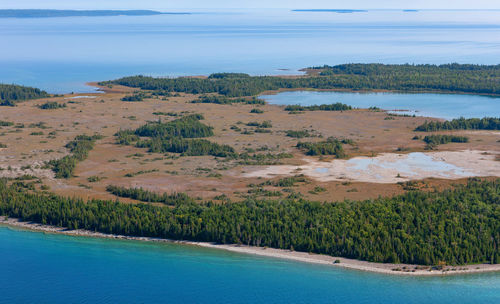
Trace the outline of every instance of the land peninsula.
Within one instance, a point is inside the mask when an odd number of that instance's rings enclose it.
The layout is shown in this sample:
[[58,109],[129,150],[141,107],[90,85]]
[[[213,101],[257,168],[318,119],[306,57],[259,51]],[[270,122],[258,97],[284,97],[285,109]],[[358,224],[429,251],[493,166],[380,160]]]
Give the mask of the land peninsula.
[[[499,118],[458,119],[447,122],[439,119],[390,114],[378,108],[356,109],[337,101],[317,106],[273,106],[258,97],[263,93],[300,89],[413,92],[432,92],[497,95],[500,91],[500,67],[468,65],[374,65],[354,64],[311,68],[302,76],[253,76],[237,73],[218,73],[205,77],[158,78],[137,76],[96,83],[104,93],[55,96],[39,90],[17,86],[0,86],[3,105],[0,115],[0,215],[40,224],[105,234],[214,243],[255,252],[264,247],[340,257],[341,265],[352,259],[385,264],[393,272],[418,273],[418,265],[451,273],[460,269],[493,269],[497,266],[470,266],[470,264],[499,264],[499,189]],[[470,169],[470,174],[436,178],[431,174],[413,177],[390,170],[387,183],[337,174],[327,180],[307,170],[311,163],[339,164],[346,159],[403,156],[413,152],[421,152]],[[465,156],[477,158],[473,162],[459,161]],[[281,165],[293,168],[286,172],[278,170]],[[266,174],[251,174],[266,169]]]
[[49,18],[72,17],[100,17],[123,16],[152,16],[156,15],[189,14],[185,12],[162,12],[150,10],[67,10],[45,9],[0,9],[0,18]]

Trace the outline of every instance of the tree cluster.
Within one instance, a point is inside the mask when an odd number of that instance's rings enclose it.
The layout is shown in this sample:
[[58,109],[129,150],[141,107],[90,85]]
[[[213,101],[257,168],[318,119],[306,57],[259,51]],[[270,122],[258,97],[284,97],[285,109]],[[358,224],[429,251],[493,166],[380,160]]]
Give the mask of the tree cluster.
[[[150,122],[134,130],[121,130],[115,134],[118,144],[128,145],[135,144],[136,147],[143,148],[148,148],[150,152],[161,153],[169,152],[174,153],[180,153],[186,156],[194,156],[211,155],[221,157],[225,157],[236,154],[234,150],[231,146],[217,144],[201,138],[213,136],[213,128],[200,122],[203,116],[199,114],[193,114],[170,121],[166,122],[159,120],[156,122]],[[141,137],[149,137],[149,139],[141,140]]]
[[52,168],[55,173],[55,178],[71,178],[74,174],[74,170],[78,162],[85,160],[88,156],[88,153],[93,149],[95,141],[100,139],[103,137],[99,135],[88,136],[86,135],[77,135],[74,140],[69,142],[65,147],[70,151],[70,154],[60,159],[48,161],[48,166]]
[[193,103],[202,103],[223,104],[231,104],[235,103],[250,104],[256,104],[261,105],[266,104],[264,100],[253,97],[254,98],[229,98],[224,96],[214,95],[204,95],[199,97],[199,98],[192,101],[190,102]]
[[345,152],[343,148],[342,141],[338,140],[339,139],[333,137],[329,137],[326,141],[316,142],[298,142],[296,146],[299,149],[304,150],[307,155],[315,156],[320,155],[332,155],[338,158],[342,158],[346,156]]
[[111,185],[106,186],[106,190],[116,196],[126,198],[130,198],[132,199],[150,203],[162,203],[166,205],[172,205],[194,202],[190,197],[183,193],[165,194],[167,193],[160,194],[140,188],[128,188]]
[[308,106],[292,105],[286,106],[284,110],[287,111],[341,111],[352,110],[352,107],[348,105],[340,103],[336,103],[334,104],[330,104],[316,105]]
[[429,135],[424,137],[423,141],[428,144],[433,145],[437,145],[451,143],[466,143],[469,141],[468,137],[463,136],[447,135],[436,134],[434,135]]

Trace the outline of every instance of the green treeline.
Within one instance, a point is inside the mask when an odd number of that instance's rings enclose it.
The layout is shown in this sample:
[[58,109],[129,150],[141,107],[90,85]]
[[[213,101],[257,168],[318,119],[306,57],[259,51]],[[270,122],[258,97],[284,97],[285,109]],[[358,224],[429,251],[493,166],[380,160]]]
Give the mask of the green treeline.
[[245,73],[213,73],[207,78],[212,79],[223,79],[240,78],[250,78],[250,75]]
[[53,109],[66,108],[66,103],[63,103],[61,104],[57,102],[47,102],[37,106],[39,107],[37,108],[44,109]]
[[348,75],[364,83],[365,88],[376,89],[384,89],[402,91],[439,91],[460,92],[484,94],[500,94],[500,65],[484,65],[462,64],[455,63],[439,65],[426,64],[416,65],[411,64],[397,65],[375,64],[344,64],[331,67],[327,66],[316,68],[321,70],[320,76],[331,76]]
[[13,126],[14,124],[13,122],[0,120],[0,127],[7,126]]
[[199,156],[210,155],[220,157],[226,157],[235,155],[235,152],[233,148],[227,145],[223,145],[216,143],[214,143],[204,139],[195,139],[173,138],[152,138],[154,139],[141,141],[137,142],[136,147],[143,148],[148,148],[150,152],[157,153],[164,153],[168,152],[173,153],[179,153],[185,156]]
[[315,156],[320,155],[333,155],[339,158],[344,158],[346,155],[343,148],[342,142],[336,138],[330,136],[326,141],[318,142],[301,142],[297,143],[296,147],[302,150],[305,150],[307,155]]
[[261,123],[256,121],[248,122],[246,125],[248,126],[260,128],[272,128],[272,122],[268,120],[266,121],[261,122]]
[[[213,136],[213,128],[200,122],[204,117],[200,114],[192,114],[167,122],[163,122],[159,120],[156,122],[149,122],[135,130],[121,130],[115,134],[118,144],[128,145],[135,144],[136,147],[143,148],[148,148],[150,152],[159,153],[171,152],[172,153],[180,153],[186,156],[196,156],[209,155],[221,157],[232,156],[235,152],[233,148],[227,145],[220,145],[201,138]],[[150,139],[141,140],[140,137],[149,137]]]
[[286,132],[286,136],[294,138],[300,138],[309,137],[313,137],[314,135],[310,132],[307,130],[287,130]]
[[150,204],[125,204],[111,201],[91,200],[86,202],[80,199],[28,192],[16,185],[8,187],[5,181],[0,182],[0,214],[49,225],[133,236],[157,237],[170,239],[213,242],[225,244],[242,244],[318,253],[376,262],[405,263],[433,265],[443,262],[450,264],[500,263],[500,180],[492,181],[479,182],[472,180],[466,185],[441,192],[428,192],[412,191],[400,196],[363,201],[348,201],[332,203],[323,203],[290,199],[264,201],[252,199],[240,202],[222,204],[206,203],[181,203],[171,207],[157,206]]
[[126,96],[120,99],[123,101],[130,102],[139,102],[144,100],[145,97],[146,99],[146,94],[142,93],[143,92],[139,92],[132,95],[130,95]]
[[415,131],[429,131],[454,130],[500,130],[500,118],[485,117],[481,119],[477,118],[471,118],[467,119],[462,117],[461,118],[448,121],[441,122],[437,121],[426,122],[415,129]]
[[469,141],[468,137],[451,135],[443,135],[437,134],[435,135],[429,135],[424,137],[423,141],[428,144],[431,145],[435,145],[451,143],[466,143]]
[[48,164],[52,169],[55,173],[55,178],[69,178],[73,176],[75,167],[78,162],[85,160],[88,156],[89,151],[93,149],[95,141],[100,139],[103,137],[99,135],[88,136],[86,135],[77,135],[74,140],[69,142],[65,147],[70,150],[70,154],[60,159],[54,160],[49,161]]
[[42,98],[50,97],[50,95],[46,92],[36,88],[22,86],[18,85],[14,85],[0,84],[0,106],[15,106],[16,102],[24,100]]
[[348,105],[340,103],[336,103],[334,104],[330,104],[316,105],[308,106],[292,105],[286,106],[284,110],[287,111],[341,111],[352,110],[352,107]]
[[321,72],[319,76],[313,76],[290,78],[267,76],[251,76],[244,74],[227,73],[213,74],[207,78],[192,78],[187,77],[171,78],[157,78],[142,76],[134,76],[122,78],[101,84],[118,84],[148,90],[156,90],[197,94],[217,93],[229,97],[255,96],[269,90],[288,89],[335,89],[358,90],[385,90],[407,92],[442,92],[488,94],[500,94],[500,65],[463,65],[459,64],[437,65],[408,65],[358,64],[346,64],[332,67],[325,66],[320,68]]
[[168,205],[172,205],[188,203],[194,202],[191,198],[184,193],[175,193],[171,195],[165,194],[167,193],[160,194],[139,188],[128,188],[111,185],[106,186],[106,191],[107,191],[119,197],[129,198],[145,202],[154,203],[162,203]]
[[265,101],[254,97],[249,99],[247,98],[228,98],[224,96],[210,95],[205,95],[201,96],[197,99],[192,101],[192,103],[203,103],[224,104],[231,104],[235,103],[252,104],[257,104],[261,105],[265,104]]

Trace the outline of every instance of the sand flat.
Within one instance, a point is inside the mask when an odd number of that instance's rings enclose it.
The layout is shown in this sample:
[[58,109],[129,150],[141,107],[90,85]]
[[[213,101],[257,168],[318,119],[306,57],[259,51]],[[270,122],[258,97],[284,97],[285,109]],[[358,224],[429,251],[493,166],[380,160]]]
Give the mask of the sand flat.
[[458,179],[467,177],[484,176],[500,176],[500,162],[496,160],[498,153],[491,153],[475,150],[466,150],[462,151],[418,152],[405,154],[391,153],[383,153],[374,157],[356,157],[348,160],[336,159],[325,163],[312,158],[305,158],[306,165],[296,166],[287,165],[279,166],[271,166],[245,173],[244,177],[262,177],[269,178],[281,175],[292,175],[300,173],[321,182],[338,181],[347,180],[360,182],[381,183],[392,183],[429,178]]

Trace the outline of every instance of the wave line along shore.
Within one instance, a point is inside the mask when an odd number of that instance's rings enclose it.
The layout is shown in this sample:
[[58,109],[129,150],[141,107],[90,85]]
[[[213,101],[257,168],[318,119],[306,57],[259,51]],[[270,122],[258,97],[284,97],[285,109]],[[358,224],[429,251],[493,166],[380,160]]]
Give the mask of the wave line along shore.
[[496,272],[500,272],[500,264],[481,264],[454,266],[445,266],[441,269],[434,269],[430,266],[403,264],[388,264],[370,262],[332,256],[264,247],[258,247],[242,245],[236,245],[218,244],[205,242],[183,241],[149,237],[137,237],[102,233],[85,230],[70,230],[66,228],[21,221],[15,218],[8,218],[4,216],[0,216],[0,225],[4,225],[8,226],[36,231],[66,235],[114,239],[142,241],[172,243],[224,250],[237,253],[255,255],[265,257],[276,258],[308,263],[326,265],[348,269],[395,275],[420,276],[432,276],[451,275]]

